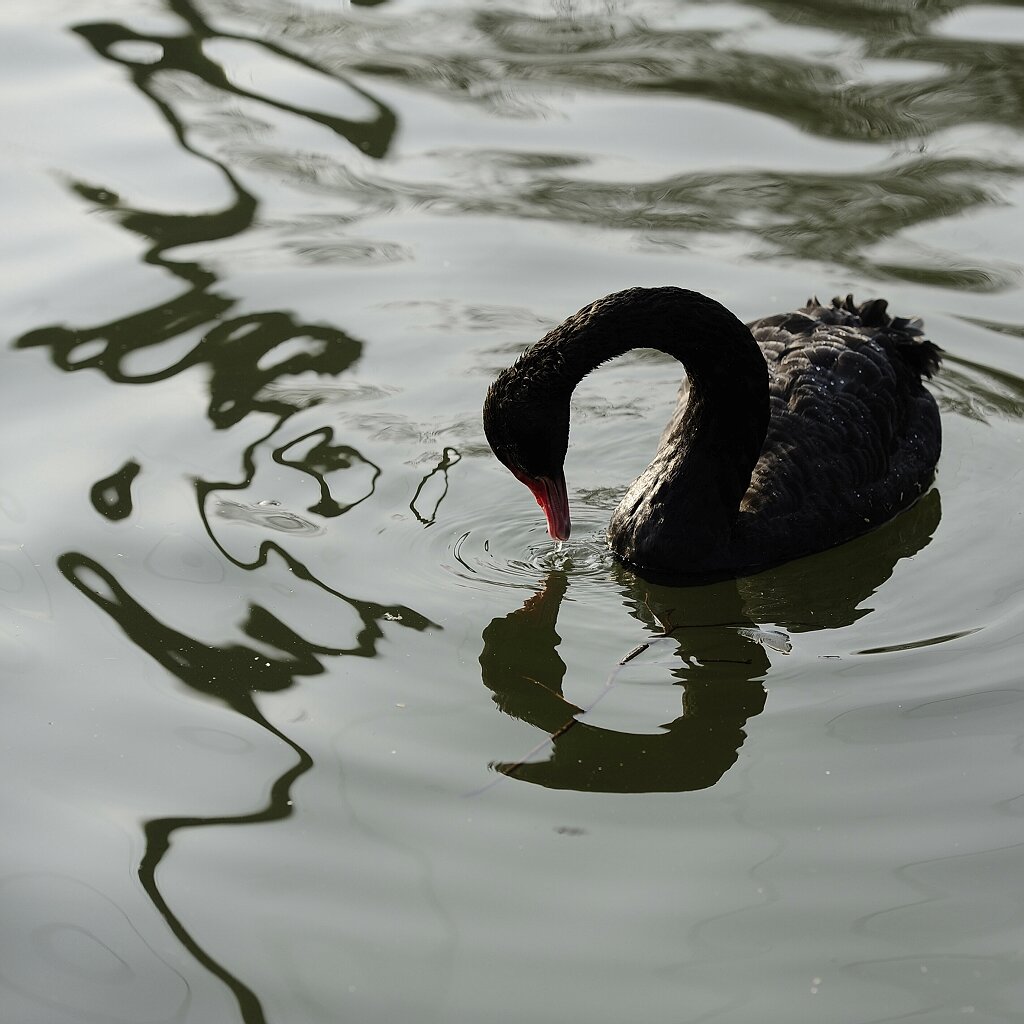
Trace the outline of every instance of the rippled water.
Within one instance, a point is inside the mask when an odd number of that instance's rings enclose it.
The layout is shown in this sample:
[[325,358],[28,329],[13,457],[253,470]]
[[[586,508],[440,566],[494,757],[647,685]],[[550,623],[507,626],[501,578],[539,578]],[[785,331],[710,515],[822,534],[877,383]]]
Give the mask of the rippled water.
[[[0,1019],[24,1024],[188,1022],[727,1022],[1016,1021],[1024,1004],[1022,619],[1024,482],[1024,6],[944,2],[758,3],[370,0],[360,3],[7,0],[0,15],[4,475],[0,479],[0,646],[5,840],[0,846]],[[936,487],[914,509],[856,543],[745,580],[686,590],[652,587],[617,566],[604,549],[603,527],[623,488],[650,455],[679,383],[673,361],[636,352],[578,389],[568,467],[574,539],[555,552],[529,494],[488,454],[478,415],[488,380],[552,324],[601,294],[631,285],[680,284],[713,294],[747,319],[831,294],[886,295],[897,314],[920,314],[948,355],[934,387],[944,414],[945,445]]]

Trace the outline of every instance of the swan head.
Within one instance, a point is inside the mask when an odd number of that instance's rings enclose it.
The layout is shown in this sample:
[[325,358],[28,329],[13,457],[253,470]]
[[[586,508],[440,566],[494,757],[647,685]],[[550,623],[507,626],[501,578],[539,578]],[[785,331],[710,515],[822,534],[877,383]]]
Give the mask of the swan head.
[[564,461],[568,442],[569,416],[568,401],[539,401],[536,392],[527,399],[505,370],[489,389],[484,405],[483,424],[488,443],[498,460],[519,480],[530,489],[545,515],[549,536],[558,541],[566,541],[570,536],[571,524],[564,470]]

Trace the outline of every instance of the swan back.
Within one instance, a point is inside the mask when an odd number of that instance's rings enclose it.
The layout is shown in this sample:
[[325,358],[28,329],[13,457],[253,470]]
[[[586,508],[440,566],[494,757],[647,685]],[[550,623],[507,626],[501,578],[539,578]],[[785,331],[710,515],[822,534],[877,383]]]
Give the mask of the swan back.
[[752,560],[781,561],[840,543],[881,524],[918,499],[932,481],[941,449],[941,425],[936,401],[921,381],[939,368],[941,349],[924,337],[921,321],[889,318],[884,299],[858,305],[849,297],[824,305],[814,300],[795,313],[761,319],[749,325],[768,362],[771,417],[765,442],[741,505],[735,532],[737,552]]

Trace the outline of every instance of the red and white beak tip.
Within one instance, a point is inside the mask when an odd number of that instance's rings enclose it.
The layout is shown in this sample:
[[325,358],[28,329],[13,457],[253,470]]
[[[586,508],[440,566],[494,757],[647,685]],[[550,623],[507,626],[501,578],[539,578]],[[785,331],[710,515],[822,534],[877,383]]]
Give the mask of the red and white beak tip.
[[522,481],[528,486],[545,514],[549,535],[556,541],[568,541],[571,531],[571,525],[568,499],[564,474],[559,473],[557,478],[545,477],[529,478],[521,477]]

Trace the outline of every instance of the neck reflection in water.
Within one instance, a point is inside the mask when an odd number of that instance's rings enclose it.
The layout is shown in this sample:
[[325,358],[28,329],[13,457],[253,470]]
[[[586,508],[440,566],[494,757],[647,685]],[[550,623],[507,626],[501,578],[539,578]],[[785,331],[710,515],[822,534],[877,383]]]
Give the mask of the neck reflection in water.
[[[655,587],[620,569],[617,573],[627,608],[655,638],[678,642],[680,661],[672,676],[681,689],[681,714],[656,732],[619,732],[580,720],[584,710],[566,699],[561,689],[566,666],[558,653],[557,617],[571,580],[564,572],[550,572],[542,589],[509,615],[493,619],[482,633],[481,678],[501,712],[537,727],[548,737],[519,761],[492,763],[495,772],[549,788],[599,792],[664,792],[700,790],[714,785],[737,760],[747,721],[764,710],[767,693],[764,684],[774,650],[784,649],[775,632],[758,626],[767,622],[793,633],[846,626],[871,611],[861,606],[890,576],[899,560],[914,555],[929,543],[942,516],[938,490],[932,490],[910,509],[875,532],[844,545],[752,577],[692,588]],[[627,660],[635,672],[647,654],[644,644],[636,656],[607,667],[608,687]]]

